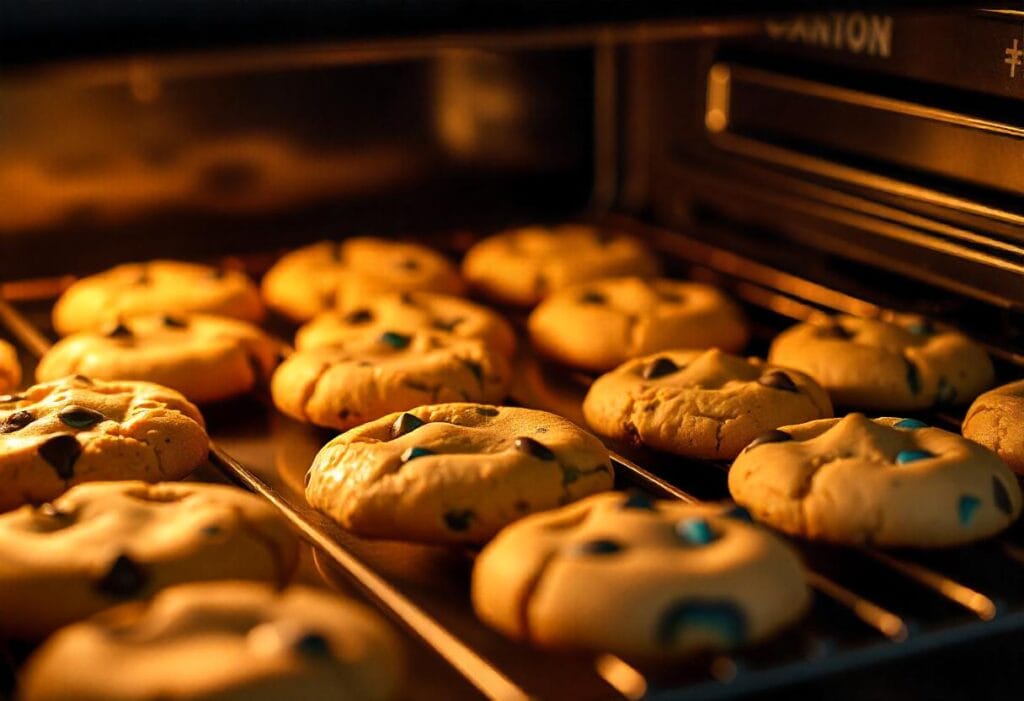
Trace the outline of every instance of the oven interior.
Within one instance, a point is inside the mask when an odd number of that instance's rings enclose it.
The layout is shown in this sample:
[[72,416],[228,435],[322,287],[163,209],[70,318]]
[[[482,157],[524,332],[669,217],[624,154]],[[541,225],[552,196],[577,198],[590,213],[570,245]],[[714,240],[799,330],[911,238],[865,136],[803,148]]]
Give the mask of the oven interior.
[[[838,311],[872,317],[908,310],[963,329],[989,347],[1003,380],[1019,377],[1024,359],[1024,216],[1018,195],[1021,141],[1019,43],[1024,12],[959,8],[635,21],[366,41],[342,41],[12,63],[0,73],[0,315],[4,335],[19,344],[28,370],[54,336],[47,316],[56,294],[73,278],[124,261],[167,256],[216,261],[260,275],[281,252],[306,242],[366,233],[424,241],[456,258],[475,240],[500,228],[537,221],[587,220],[622,228],[648,240],[672,275],[714,282],[743,302],[757,331],[748,351],[763,355],[770,337],[795,320]],[[215,450],[203,478],[233,480],[268,497],[315,546],[318,565],[334,585],[368,598],[408,634],[417,698],[724,698],[811,690],[843,698],[874,693],[955,696],[973,689],[1007,693],[1006,670],[1024,661],[1024,538],[1019,528],[981,545],[938,552],[899,552],[799,544],[816,597],[811,616],[788,634],[755,649],[657,667],[607,656],[551,655],[509,643],[475,621],[466,596],[472,553],[354,538],[309,509],[302,498],[302,474],[329,433],[288,421],[262,396],[207,408]],[[680,499],[726,499],[725,466],[615,446],[619,485]],[[590,377],[560,372],[524,354],[513,401],[575,417]],[[8,646],[3,654],[5,691],[15,688],[20,648]],[[918,417],[956,431],[963,416],[950,409]],[[272,319],[271,328],[289,339],[294,328]]]

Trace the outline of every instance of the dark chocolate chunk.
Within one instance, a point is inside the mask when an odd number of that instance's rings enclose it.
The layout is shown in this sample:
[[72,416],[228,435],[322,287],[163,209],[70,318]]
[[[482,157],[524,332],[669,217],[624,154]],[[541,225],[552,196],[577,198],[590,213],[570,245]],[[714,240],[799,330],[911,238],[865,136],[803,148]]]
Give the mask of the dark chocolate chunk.
[[642,377],[649,380],[659,378],[676,372],[680,369],[672,360],[666,357],[659,357],[647,365],[643,370]]
[[748,624],[745,614],[736,605],[724,601],[702,600],[683,600],[670,607],[662,614],[655,632],[656,639],[663,647],[669,647],[675,642],[682,630],[689,628],[697,628],[714,631],[730,646],[742,644],[747,638]]
[[601,293],[594,291],[586,291],[579,299],[579,303],[584,304],[593,304],[598,305],[607,304],[607,297]]
[[107,419],[101,412],[89,408],[76,405],[69,405],[61,410],[58,414],[59,419],[66,425],[73,428],[82,429],[89,428]]
[[401,454],[401,462],[406,463],[419,457],[436,454],[429,449],[421,447],[410,447]]
[[446,332],[453,332],[455,328],[465,320],[464,317],[456,317],[450,320],[436,319],[432,320],[432,327],[435,329]]
[[443,518],[448,529],[453,531],[460,532],[468,530],[472,521],[476,518],[475,513],[471,510],[453,510],[445,513]]
[[921,387],[920,373],[916,365],[909,358],[904,358],[906,366],[906,380],[912,394],[916,395],[920,393]]
[[800,391],[796,385],[788,374],[779,370],[771,370],[763,375],[758,379],[758,383],[764,386],[775,389],[795,393]]
[[323,635],[314,632],[310,632],[302,635],[295,639],[292,645],[294,650],[304,656],[313,657],[325,657],[331,654],[331,649],[328,641]]
[[343,408],[338,411],[337,415],[339,420],[344,421],[348,419],[351,413],[348,408]]
[[551,461],[555,460],[555,455],[551,450],[541,443],[533,438],[520,436],[515,438],[514,445],[515,449],[520,452],[542,460]]
[[75,463],[82,452],[82,448],[75,436],[71,434],[60,434],[50,438],[38,447],[38,453],[55,471],[61,479],[68,480],[73,477]]
[[404,349],[411,343],[411,336],[406,335],[391,331],[385,331],[380,337],[380,341],[396,349]]
[[479,406],[475,409],[477,414],[484,416],[491,417],[498,416],[499,410],[495,408],[483,406]]
[[623,545],[611,539],[593,539],[595,540],[586,541],[575,546],[571,549],[570,554],[579,555],[604,555],[617,553],[625,549]]
[[403,413],[393,422],[390,433],[392,439],[397,438],[410,432],[422,426],[425,422],[414,415],[407,413]]
[[104,335],[110,338],[133,338],[133,333],[123,322],[119,320],[115,325],[107,330]]
[[402,269],[411,271],[419,269],[420,266],[418,261],[414,259],[410,258],[406,258],[398,263],[398,267],[402,268]]
[[693,545],[706,545],[711,543],[718,538],[705,518],[689,518],[677,522],[675,526],[675,530],[677,534],[685,543]]
[[35,418],[31,412],[24,410],[20,410],[8,415],[0,425],[0,434],[5,434],[15,432],[23,428],[33,422]]
[[976,511],[981,506],[981,501],[976,497],[969,495],[963,495],[958,502],[958,516],[961,524],[966,526],[970,524]]
[[998,509],[1008,515],[1012,514],[1013,508],[1009,494],[1005,486],[1001,480],[994,476],[992,478],[993,496],[994,502]]
[[774,429],[759,436],[752,441],[744,448],[744,452],[748,451],[758,446],[765,444],[783,442],[792,440],[792,436],[784,431]]
[[632,489],[628,494],[626,499],[622,504],[621,508],[628,509],[655,510],[653,500],[647,495],[641,492]]
[[163,315],[163,322],[164,326],[172,328],[187,328],[188,324],[187,319],[168,314]]
[[103,593],[116,598],[128,598],[139,594],[145,586],[148,578],[141,566],[125,554],[121,554],[115,559],[106,573],[96,584],[96,588]]
[[928,427],[928,424],[919,420],[911,418],[906,418],[897,422],[893,427],[899,429],[913,430]]
[[918,461],[935,457],[934,453],[924,450],[904,450],[898,452],[895,458],[895,462],[900,465]]
[[346,323],[353,324],[364,324],[372,321],[374,317],[373,313],[371,310],[364,308],[360,308],[351,311],[344,315],[343,319]]

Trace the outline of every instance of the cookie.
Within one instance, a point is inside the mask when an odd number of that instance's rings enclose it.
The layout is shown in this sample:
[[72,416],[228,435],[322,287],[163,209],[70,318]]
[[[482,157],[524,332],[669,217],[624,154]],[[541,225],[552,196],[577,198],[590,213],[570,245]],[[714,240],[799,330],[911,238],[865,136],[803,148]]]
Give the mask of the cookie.
[[266,274],[262,283],[263,296],[269,306],[295,321],[307,321],[323,311],[336,308],[346,311],[363,307],[375,296],[386,292],[427,291],[456,295],[464,292],[464,285],[455,267],[443,256],[421,245],[358,236],[339,242],[324,241],[301,248],[284,255]]
[[997,388],[980,395],[969,408],[962,427],[964,437],[974,441],[993,451],[1017,473],[1024,474],[1024,432],[1020,428],[1024,423],[1024,379]]
[[509,357],[515,352],[516,339],[511,327],[500,315],[488,308],[457,297],[423,292],[382,294],[370,300],[365,305],[345,312],[334,310],[321,313],[298,330],[295,341],[296,347],[300,350],[343,343],[354,334],[361,334],[368,325],[376,325],[382,329],[429,330],[450,334],[459,338],[480,339]]
[[824,419],[771,431],[754,440],[735,460],[729,474],[729,488],[733,498],[760,520],[789,534],[838,543],[903,547],[945,547],[972,542],[1002,531],[1016,519],[1021,509],[1021,492],[1014,475],[993,452],[971,441],[913,419],[883,418],[871,420],[856,412],[841,419]]
[[21,380],[21,368],[15,348],[0,338],[0,393],[9,391],[15,388]]
[[612,487],[613,471],[608,452],[598,439],[559,416],[535,410],[464,403],[453,403],[420,407],[381,418],[335,438],[318,453],[307,476],[306,500],[348,529],[362,536],[433,542],[471,543],[485,541],[507,524],[530,513],[551,508]]
[[39,504],[53,499],[78,483],[103,480],[140,479],[149,482],[180,479],[202,464],[208,454],[209,442],[199,410],[176,391],[150,383],[125,381],[106,382],[73,375],[57,381],[35,385],[18,394],[0,397],[0,512],[28,503]]
[[498,402],[504,398],[510,377],[509,363],[506,357],[480,340],[456,337],[448,333],[433,331],[397,331],[370,324],[364,330],[333,346],[297,351],[279,366],[272,377],[271,390],[274,403],[280,411],[298,420],[340,430],[345,430],[395,411],[402,411],[427,403],[458,401]]
[[756,358],[745,359],[712,349],[705,351],[669,351],[629,361],[613,371],[598,378],[588,391],[583,406],[587,422],[597,433],[614,439],[695,458],[714,460],[731,460],[754,438],[778,426],[832,417],[832,408],[828,396],[812,379],[802,373],[765,364]]
[[646,279],[631,277],[600,280],[574,286],[552,294],[533,311],[529,318],[529,335],[536,351],[561,363],[588,370],[601,372],[612,369],[630,359],[669,349],[702,349],[714,347],[730,352],[741,350],[748,340],[748,329],[739,308],[717,289],[707,285],[666,279]]
[[150,602],[127,603],[57,632],[28,661],[23,680],[21,701],[97,701],[154,699],[240,701],[359,699],[363,701],[383,701],[397,697],[403,675],[402,651],[397,638],[380,617],[358,603],[307,587],[293,586],[280,591],[256,582],[205,582],[175,586],[161,592]]
[[472,604],[479,618],[508,637],[542,647],[608,652],[631,658],[664,658],[739,647],[762,640],[799,619],[811,602],[798,555],[783,541],[731,514],[729,506],[651,500],[640,494],[613,493],[597,495],[560,509],[530,516],[504,529],[478,556],[472,574]]
[[79,484],[54,501],[39,507],[28,506],[0,515],[0,610],[6,612],[0,619],[0,635],[32,640],[125,600],[148,598],[160,589],[182,582],[222,579],[254,579],[284,586],[297,564],[297,541],[277,511],[261,498],[235,487],[181,482],[152,484],[136,481]]
[[66,337],[53,346],[40,360],[36,372],[37,381],[45,382],[76,373],[103,380],[144,380],[167,386],[180,392],[193,402],[211,402],[242,394],[267,383],[284,346],[250,323],[230,318],[200,314],[149,314],[126,317],[111,322],[101,331],[83,331]]
[[480,241],[467,252],[462,265],[463,275],[472,286],[491,299],[511,305],[533,306],[550,294],[571,285],[600,278],[626,275],[653,276],[660,273],[660,265],[648,248],[635,238],[589,226],[570,224],[552,227],[534,226],[503,232]]
[[59,334],[66,335],[80,331],[100,329],[120,316],[144,313],[163,313],[178,314],[197,312],[221,315],[256,322],[263,320],[264,310],[257,289],[250,279],[242,272],[171,260],[158,260],[150,262],[122,264],[102,273],[80,279],[67,288],[53,308],[53,325]]
[[864,409],[907,411],[967,403],[994,383],[993,365],[983,348],[960,333],[937,329],[919,318],[906,317],[894,322],[843,315],[816,323],[800,323],[779,334],[772,343],[768,358],[771,363],[805,372],[823,386],[837,406]]

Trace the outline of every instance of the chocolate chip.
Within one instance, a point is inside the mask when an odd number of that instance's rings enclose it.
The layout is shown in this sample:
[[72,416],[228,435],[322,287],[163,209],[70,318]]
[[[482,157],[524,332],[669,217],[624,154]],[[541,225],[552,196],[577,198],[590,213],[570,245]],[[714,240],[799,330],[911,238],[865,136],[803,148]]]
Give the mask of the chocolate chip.
[[916,365],[909,358],[903,358],[906,365],[906,380],[912,394],[916,395],[920,393],[921,387],[920,373]]
[[174,328],[187,328],[188,324],[187,320],[181,317],[165,314],[163,317],[163,323],[165,327]]
[[737,646],[747,639],[748,623],[745,614],[734,604],[722,601],[694,600],[683,600],[669,607],[661,616],[655,632],[656,639],[664,648],[673,645],[683,630],[693,628],[715,631],[730,646]]
[[89,428],[107,419],[101,412],[85,407],[77,405],[69,405],[61,410],[58,414],[58,418],[66,425],[70,427],[80,429]]
[[578,544],[571,549],[570,554],[579,555],[604,555],[617,553],[624,550],[624,546],[616,541],[609,539],[595,539]]
[[119,320],[115,325],[107,330],[104,335],[109,338],[133,338],[133,333],[123,322]]
[[993,476],[992,478],[993,496],[994,502],[998,509],[1007,515],[1011,515],[1013,511],[1013,506],[1008,492],[1002,481]]
[[73,477],[75,463],[82,452],[82,448],[75,436],[71,434],[60,434],[49,438],[37,448],[39,456],[50,465],[61,479],[68,480]]
[[398,267],[402,268],[402,269],[411,271],[416,270],[420,268],[419,262],[412,258],[408,258],[403,260],[398,263]]
[[15,432],[23,428],[33,422],[35,418],[31,412],[22,410],[13,413],[6,417],[0,425],[0,434],[5,434]]
[[626,509],[634,509],[654,511],[655,509],[652,499],[647,495],[641,492],[632,489],[628,494],[626,500],[622,503],[621,508]]
[[419,457],[421,457],[436,454],[429,449],[421,447],[410,447],[403,452],[400,457],[402,463],[406,463]]
[[498,416],[499,410],[495,408],[491,407],[482,406],[478,406],[475,410],[477,414],[484,416],[491,417]]
[[515,438],[514,445],[515,449],[520,452],[542,460],[549,461],[555,460],[555,455],[551,450],[541,443],[533,438],[520,436]]
[[677,535],[686,543],[692,545],[706,545],[711,543],[717,539],[717,536],[706,519],[700,518],[690,518],[679,521],[675,525],[675,530]]
[[895,458],[895,462],[900,465],[936,457],[933,453],[925,450],[904,450],[898,452]]
[[457,532],[463,532],[469,529],[472,521],[476,519],[475,514],[472,510],[453,510],[445,513],[443,518],[448,529]]
[[373,312],[371,310],[364,308],[360,308],[351,311],[344,315],[343,319],[346,323],[353,324],[364,324],[372,321],[374,318]]
[[101,592],[116,598],[128,598],[140,593],[145,586],[148,578],[141,566],[125,554],[121,554],[115,559],[106,573],[96,584],[96,588]]
[[913,430],[928,427],[928,424],[919,420],[911,418],[906,418],[897,422],[893,427],[899,429]]
[[425,422],[414,415],[407,413],[403,413],[393,422],[390,433],[392,439],[397,438],[410,432],[422,426]]
[[348,419],[351,413],[348,408],[343,408],[337,412],[337,416],[339,420],[344,421]]
[[464,317],[457,317],[447,321],[440,319],[434,319],[431,324],[434,329],[446,332],[453,332],[455,328],[465,320]]
[[607,303],[607,297],[601,293],[593,291],[586,291],[579,299],[579,303],[584,304],[602,305]]
[[323,635],[314,632],[310,632],[302,635],[294,640],[292,647],[295,651],[304,656],[313,657],[325,657],[331,654],[331,649],[328,641]]
[[855,334],[845,328],[835,319],[831,319],[828,323],[817,328],[817,336],[825,338],[832,338],[846,340],[852,339]]
[[391,331],[386,331],[380,336],[379,340],[384,343],[396,349],[404,349],[411,343],[411,336],[406,335]]
[[793,439],[791,435],[778,429],[774,429],[759,436],[752,441],[745,447],[743,453],[763,444],[785,442]]
[[766,387],[788,392],[798,393],[799,389],[788,374],[779,370],[772,370],[758,378],[758,383]]
[[676,372],[680,369],[672,360],[666,357],[659,357],[643,368],[642,377],[649,380],[659,378]]
[[958,516],[961,524],[965,526],[970,524],[974,515],[981,503],[978,498],[970,495],[963,495],[958,502]]

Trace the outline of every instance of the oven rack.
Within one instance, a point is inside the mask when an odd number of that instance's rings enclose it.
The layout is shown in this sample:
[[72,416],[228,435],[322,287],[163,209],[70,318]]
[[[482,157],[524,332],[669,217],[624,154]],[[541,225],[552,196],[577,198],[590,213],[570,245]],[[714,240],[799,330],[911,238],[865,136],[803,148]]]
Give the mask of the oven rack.
[[[474,620],[465,597],[437,596],[436,587],[465,594],[468,554],[416,546],[374,543],[354,538],[305,505],[292,473],[275,463],[296,463],[303,473],[314,452],[330,436],[280,417],[265,398],[216,406],[208,417],[213,440],[210,461],[224,476],[266,497],[317,550],[322,568],[351,582],[407,632],[427,646],[469,683],[461,696],[515,699],[572,695],[577,698],[728,698],[781,687],[1013,631],[1024,631],[1024,540],[1020,527],[981,545],[936,553],[884,552],[870,548],[842,548],[795,542],[807,562],[807,580],[816,593],[813,611],[805,621],[779,638],[749,650],[686,661],[669,669],[647,667],[608,656],[553,655],[503,641]],[[781,319],[804,319],[822,311],[878,315],[884,308],[677,233],[625,220],[614,220],[650,240],[657,249],[696,278],[710,280],[729,289],[754,312],[768,312],[777,328]],[[725,465],[683,459],[624,446],[613,446],[618,487],[639,488],[655,496],[689,501],[726,498]],[[26,370],[50,344],[47,299],[12,303],[0,299],[0,323],[27,358]],[[425,587],[412,575],[388,561],[396,556],[432,570],[449,569]],[[580,397],[589,378],[580,374],[562,375],[560,391]],[[958,417],[939,413],[921,418],[956,431]],[[547,408],[546,397],[527,392],[512,398],[526,405]],[[527,357],[535,378],[545,381],[544,367]],[[247,416],[240,422],[233,420],[240,407]],[[997,356],[1014,361],[1015,355],[996,351]]]

